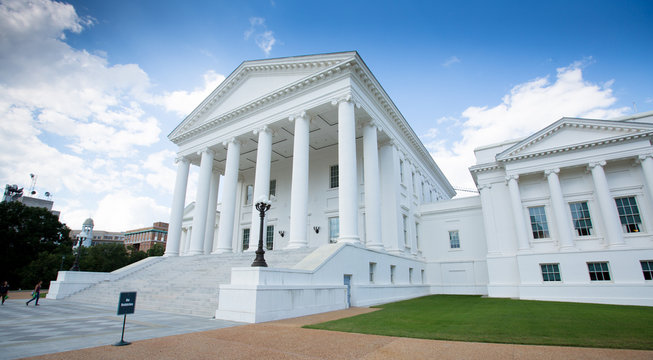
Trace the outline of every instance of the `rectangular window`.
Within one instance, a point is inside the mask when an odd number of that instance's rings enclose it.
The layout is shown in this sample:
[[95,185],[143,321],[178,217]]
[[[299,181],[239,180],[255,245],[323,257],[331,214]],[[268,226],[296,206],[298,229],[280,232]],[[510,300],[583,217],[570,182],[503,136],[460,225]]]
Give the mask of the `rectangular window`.
[[242,250],[244,251],[248,249],[249,247],[250,234],[250,230],[249,228],[245,228],[244,230],[243,228],[242,245]]
[[270,181],[269,186],[269,198],[271,198],[274,196],[276,196],[276,179],[274,179]]
[[273,250],[274,231],[274,227],[273,225],[269,225],[266,229],[266,249],[269,250]]
[[421,273],[421,283],[424,284],[425,282],[425,272],[422,268]]
[[395,265],[390,265],[390,281],[393,285],[395,283],[395,279],[396,267]]
[[559,268],[559,264],[555,263],[553,264],[540,264],[541,268],[542,275],[543,281],[547,282],[552,281],[561,281],[560,273]]
[[330,218],[329,219],[329,242],[332,243],[336,243],[339,236],[339,217],[332,217]]
[[404,181],[404,168],[403,164],[404,164],[403,160],[400,159],[399,162],[400,180],[400,181],[403,185]]
[[337,165],[332,165],[330,168],[330,188],[338,188],[339,186],[339,166]]
[[532,230],[533,238],[536,239],[545,238],[549,238],[549,233],[547,221],[544,206],[537,206],[528,208],[529,212]]
[[587,236],[592,235],[592,224],[587,202],[580,202],[576,203],[571,203],[569,204],[573,222],[576,231],[578,236]]
[[370,262],[369,265],[369,281],[372,285],[374,283],[375,279],[375,277],[376,263],[372,262]]
[[414,172],[411,173],[411,178],[413,194],[416,195],[417,195],[416,186],[416,177]]
[[635,197],[624,197],[620,198],[616,198],[615,200],[620,219],[622,226],[623,231],[627,233],[635,233],[641,231],[641,223],[642,223]]
[[450,248],[453,249],[459,249],[460,247],[459,231],[455,230],[457,231],[449,231]]
[[589,272],[590,280],[593,281],[610,281],[611,279],[609,270],[608,266],[608,262],[587,262]]
[[407,217],[406,215],[402,215],[403,233],[404,243],[405,247],[408,247],[408,236],[407,221]]
[[412,285],[413,281],[413,268],[409,268],[409,283],[411,283]]
[[640,262],[645,280],[653,280],[653,260],[642,260]]
[[246,192],[245,203],[246,205],[250,205],[252,204],[253,192],[253,185],[247,185],[246,188]]
[[415,223],[415,236],[417,249],[420,250],[419,230],[419,223]]

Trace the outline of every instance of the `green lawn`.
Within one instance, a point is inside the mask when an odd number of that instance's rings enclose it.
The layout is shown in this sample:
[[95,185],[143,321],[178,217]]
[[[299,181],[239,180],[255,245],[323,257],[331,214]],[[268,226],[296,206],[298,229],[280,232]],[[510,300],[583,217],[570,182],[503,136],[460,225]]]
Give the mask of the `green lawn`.
[[478,296],[435,295],[377,306],[382,310],[349,318],[307,326],[309,328],[382,335],[417,338],[463,341],[526,344],[552,345],[653,350],[653,308],[647,307],[516,300],[499,298],[482,298]]

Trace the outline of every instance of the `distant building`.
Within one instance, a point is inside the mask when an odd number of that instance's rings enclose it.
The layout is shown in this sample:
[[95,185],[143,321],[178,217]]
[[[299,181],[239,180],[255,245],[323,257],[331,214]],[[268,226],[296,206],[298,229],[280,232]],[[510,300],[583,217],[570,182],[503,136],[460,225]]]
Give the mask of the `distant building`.
[[165,248],[168,232],[168,223],[160,222],[156,222],[150,227],[126,231],[124,235],[124,242],[126,246],[131,245],[137,250],[144,251],[148,250],[156,243],[162,244]]
[[[11,185],[7,184],[5,188],[4,196],[3,201],[11,202],[14,201],[22,203],[27,206],[32,207],[38,207],[45,208],[53,214],[58,217],[60,216],[60,211],[52,210],[54,202],[52,200],[33,197],[23,195],[23,188],[20,188],[16,185]],[[49,196],[49,193],[46,193],[46,196]]]
[[[124,232],[114,232],[98,230],[93,230],[91,245],[92,246],[100,244],[114,243],[123,244],[124,242]],[[78,238],[81,234],[83,230],[71,230],[70,237],[75,240],[75,245]]]

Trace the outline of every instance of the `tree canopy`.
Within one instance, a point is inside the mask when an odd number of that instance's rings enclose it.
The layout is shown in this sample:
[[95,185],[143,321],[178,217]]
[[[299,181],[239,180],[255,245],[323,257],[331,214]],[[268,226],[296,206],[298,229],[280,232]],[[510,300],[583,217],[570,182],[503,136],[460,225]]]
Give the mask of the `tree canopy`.
[[7,280],[12,288],[31,288],[40,278],[46,282],[56,277],[56,272],[61,265],[62,257],[72,258],[72,242],[69,237],[70,229],[59,221],[57,217],[45,208],[30,207],[18,202],[0,202],[0,273],[2,277],[0,281]]
[[[59,221],[57,217],[44,208],[29,207],[19,202],[0,202],[0,281],[7,280],[12,289],[31,289],[40,280],[44,281],[43,288],[49,288],[50,281],[56,280],[58,270],[70,270],[75,258],[73,247],[74,240],[70,239],[70,229]],[[81,271],[104,272],[110,272],[150,256],[161,256],[164,252],[164,245],[156,244],[146,252],[137,250],[130,246],[126,248],[122,242],[112,244],[100,244],[81,248],[79,266]]]

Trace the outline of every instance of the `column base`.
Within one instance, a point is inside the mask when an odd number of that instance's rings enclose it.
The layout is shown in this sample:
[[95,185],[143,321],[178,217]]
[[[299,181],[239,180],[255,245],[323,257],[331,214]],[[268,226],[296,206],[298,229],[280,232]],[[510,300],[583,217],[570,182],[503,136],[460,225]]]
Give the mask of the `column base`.
[[174,257],[179,256],[179,252],[165,252],[163,255],[163,257]]
[[188,256],[204,255],[204,254],[203,250],[192,250],[188,252],[187,255]]
[[213,255],[221,254],[226,253],[231,253],[233,252],[232,249],[217,249],[210,253]]
[[341,243],[360,244],[361,244],[360,239],[360,237],[356,236],[343,236],[339,238],[338,238],[337,242]]
[[610,244],[609,243],[608,248],[614,249],[615,248],[623,248],[627,245],[626,244],[624,241],[623,243]]
[[289,243],[284,249],[288,250],[304,248],[308,247],[308,242],[295,242],[293,243]]
[[559,249],[559,251],[564,252],[568,252],[577,251],[577,250],[574,246],[570,245],[565,245],[567,246],[561,246]]
[[385,251],[383,244],[377,243],[375,244],[368,244],[367,247],[369,249],[379,251]]

